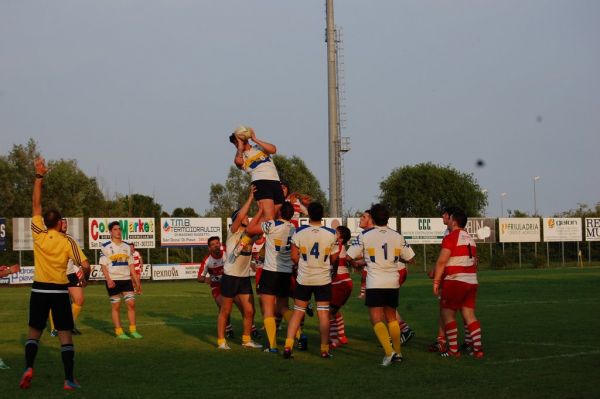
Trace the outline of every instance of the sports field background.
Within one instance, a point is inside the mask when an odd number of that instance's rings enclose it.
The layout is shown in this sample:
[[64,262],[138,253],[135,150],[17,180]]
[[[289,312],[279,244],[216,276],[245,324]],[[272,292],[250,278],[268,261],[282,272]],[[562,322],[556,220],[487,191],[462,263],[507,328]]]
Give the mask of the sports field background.
[[[600,397],[598,373],[600,369],[600,267],[560,269],[481,271],[477,314],[482,323],[485,358],[479,361],[466,356],[459,359],[443,359],[425,349],[435,339],[437,303],[431,292],[431,281],[422,273],[412,273],[402,289],[399,309],[418,335],[403,348],[405,362],[384,368],[379,365],[384,354],[376,342],[363,302],[357,299],[357,274],[353,294],[344,312],[350,345],[333,351],[333,359],[323,360],[318,357],[317,318],[308,319],[309,352],[295,352],[294,360],[284,360],[279,356],[240,348],[240,314],[235,310],[233,322],[237,338],[230,342],[232,350],[224,353],[216,350],[216,309],[207,285],[191,281],[145,283],[143,295],[137,301],[138,329],[144,336],[143,340],[118,341],[114,338],[107,295],[103,284],[86,287],[86,303],[77,325],[84,334],[75,338],[76,356],[76,376],[83,388],[77,392],[62,391],[63,373],[58,340],[44,333],[36,362],[32,387],[26,391],[18,390],[18,382],[23,369],[23,344],[26,337],[29,287],[0,288],[0,357],[12,368],[0,371],[0,398],[148,398],[312,398],[461,397],[484,398],[573,398]],[[258,313],[257,326],[262,324]],[[282,343],[282,331],[277,342]]]

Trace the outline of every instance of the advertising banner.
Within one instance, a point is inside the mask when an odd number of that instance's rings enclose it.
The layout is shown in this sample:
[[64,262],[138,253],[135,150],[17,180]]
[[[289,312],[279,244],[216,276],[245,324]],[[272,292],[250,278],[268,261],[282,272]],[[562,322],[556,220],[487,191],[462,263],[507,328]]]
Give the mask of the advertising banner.
[[521,242],[540,242],[541,235],[540,218],[499,218],[499,226],[500,230],[499,235],[500,242],[512,242],[516,243]]
[[155,248],[155,220],[152,218],[96,218],[90,217],[88,220],[89,244],[88,249],[97,249],[101,248],[102,244],[110,240],[110,232],[107,226],[113,221],[119,222],[122,232],[122,239],[127,242],[134,244],[137,249],[146,248]]
[[491,218],[469,218],[465,227],[465,230],[469,233],[476,243],[496,243],[496,234],[495,219]]
[[[31,218],[13,218],[13,250],[18,251],[33,250],[33,240],[31,232]],[[66,218],[68,223],[67,233],[76,240],[80,247],[83,248],[84,242],[84,223],[83,218]]]
[[[341,225],[342,225],[342,218],[323,218],[321,222],[322,225],[330,228],[334,229]],[[310,220],[308,219],[310,218],[304,218],[304,217],[298,219],[298,224],[299,226],[308,225]]]
[[[347,226],[350,230],[351,234],[352,237],[356,237],[363,229],[359,228],[360,218],[347,218]],[[397,230],[397,219],[395,218],[389,218],[388,223],[388,227],[394,230]]]
[[401,218],[401,233],[409,244],[440,244],[445,234],[447,227],[443,223],[442,218]]
[[582,231],[581,218],[543,218],[543,236],[545,242],[582,241],[583,236]]
[[32,284],[34,279],[34,266],[21,266],[19,273],[12,274],[8,277],[10,277],[10,284]]
[[171,280],[192,279],[196,279],[200,267],[200,263],[186,263],[184,264],[159,264],[153,265],[152,270],[152,280]]
[[220,240],[222,238],[221,225],[221,218],[161,218],[161,247],[187,247],[206,246],[209,237],[214,236],[218,236]]
[[586,241],[600,241],[600,218],[585,218],[585,237]]
[[6,248],[6,219],[4,218],[0,218],[0,250],[5,250]]
[[[98,281],[105,280],[102,270],[100,265],[91,265],[91,271],[89,280]],[[151,269],[152,269],[151,264],[144,264],[141,275],[142,280],[150,279],[152,275]]]

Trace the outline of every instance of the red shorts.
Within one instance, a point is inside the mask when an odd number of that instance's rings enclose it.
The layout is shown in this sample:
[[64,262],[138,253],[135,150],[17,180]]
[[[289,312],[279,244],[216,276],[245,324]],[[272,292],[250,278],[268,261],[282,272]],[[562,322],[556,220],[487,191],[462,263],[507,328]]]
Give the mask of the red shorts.
[[260,268],[256,268],[255,275],[255,280],[257,286],[260,280],[260,277],[262,273],[263,269],[263,267],[258,267]]
[[406,281],[407,277],[407,269],[405,268],[403,269],[401,269],[397,272],[399,272],[399,281],[400,287]]
[[220,284],[216,285],[211,285],[211,292],[213,299],[217,300],[216,299],[220,296],[221,296],[221,288]]
[[441,291],[440,308],[448,308],[456,311],[463,307],[475,309],[475,307],[478,284],[469,284],[464,282],[451,280],[444,280],[443,287]]
[[331,286],[332,294],[330,303],[333,306],[340,308],[346,303],[352,292],[353,284],[351,280],[347,280],[349,281],[333,282]]

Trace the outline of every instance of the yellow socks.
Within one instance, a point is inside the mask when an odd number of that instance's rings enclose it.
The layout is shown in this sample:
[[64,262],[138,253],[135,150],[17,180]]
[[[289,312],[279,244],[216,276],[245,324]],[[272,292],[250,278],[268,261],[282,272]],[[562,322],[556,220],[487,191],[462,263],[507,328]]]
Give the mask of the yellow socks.
[[129,328],[130,333],[133,333],[137,331],[136,326],[137,325],[130,325]]
[[224,345],[226,343],[226,339],[222,338],[223,339],[218,339],[217,342],[218,346]]
[[72,307],[73,320],[76,321],[81,311],[82,308],[83,307],[75,303],[74,304],[73,302]]
[[329,344],[321,344],[320,346],[320,350],[322,353],[325,352],[329,352]]
[[124,334],[124,331],[122,327],[117,327],[116,329],[115,327],[115,332],[116,336],[120,336],[120,335]]
[[264,326],[267,336],[269,343],[269,347],[272,348],[276,348],[276,325],[275,318],[273,317],[268,317],[264,319]]
[[396,353],[400,355],[401,353],[401,332],[399,324],[397,320],[388,323],[388,327],[390,338],[391,336],[393,348]]
[[294,339],[292,338],[286,338],[285,344],[285,348],[287,348],[292,349],[294,345]]
[[52,311],[50,309],[49,316],[50,326],[51,330],[54,330],[55,328],[52,315]]
[[389,341],[390,341],[390,336],[386,327],[383,322],[377,322],[373,328],[375,333],[379,341],[385,352],[386,356],[391,356],[393,352],[392,346]]
[[251,336],[247,335],[242,335],[242,342],[243,344],[247,343],[251,341]]

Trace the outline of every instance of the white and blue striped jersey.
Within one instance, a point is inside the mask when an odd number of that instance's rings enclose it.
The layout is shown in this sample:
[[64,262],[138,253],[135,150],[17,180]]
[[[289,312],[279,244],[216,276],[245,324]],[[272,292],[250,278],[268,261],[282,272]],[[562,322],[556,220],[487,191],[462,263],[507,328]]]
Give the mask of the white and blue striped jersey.
[[101,256],[99,260],[100,265],[107,266],[109,274],[112,280],[131,280],[130,267],[128,266],[134,262],[129,244],[123,241],[119,244],[115,243],[112,241],[108,241],[101,246]]
[[257,145],[253,145],[250,150],[243,152],[243,169],[251,175],[251,181],[264,180],[268,180],[279,181],[278,173],[275,165],[270,155],[265,152],[263,148]]

